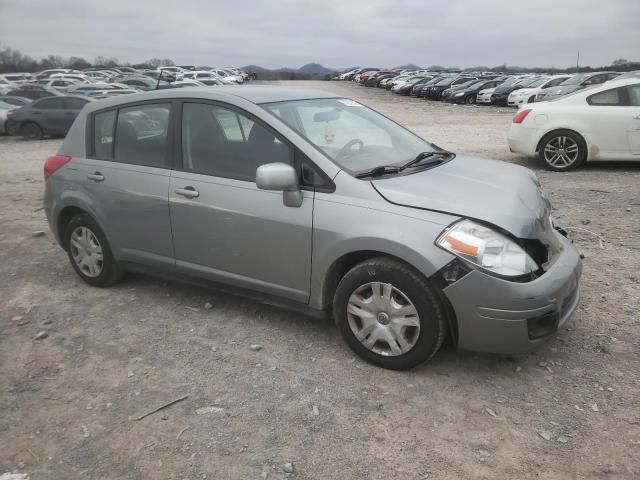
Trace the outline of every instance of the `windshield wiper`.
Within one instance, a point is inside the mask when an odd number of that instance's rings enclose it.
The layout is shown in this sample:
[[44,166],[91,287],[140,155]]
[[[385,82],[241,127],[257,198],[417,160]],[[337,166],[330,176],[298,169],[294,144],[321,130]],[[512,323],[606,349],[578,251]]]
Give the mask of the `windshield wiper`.
[[[431,151],[429,152],[422,152],[406,163],[400,166],[379,166],[369,170],[360,173],[354,176],[358,178],[377,177],[388,174],[397,174],[408,168],[418,165],[424,160],[431,157],[438,156],[437,157],[455,155],[451,152],[443,151],[442,152],[436,151]],[[433,159],[425,165],[436,164],[442,162],[442,159]]]
[[[429,152],[423,152],[419,153],[416,157],[410,160],[399,168],[403,170],[419,164],[424,160],[431,157],[438,156],[448,156],[453,154],[451,152],[441,151],[443,152],[435,151],[431,151]],[[435,159],[427,163],[429,164],[442,162],[438,159]]]
[[379,166],[369,170],[365,171],[355,175],[355,178],[378,177],[387,174],[392,174],[401,172],[401,167],[393,166]]

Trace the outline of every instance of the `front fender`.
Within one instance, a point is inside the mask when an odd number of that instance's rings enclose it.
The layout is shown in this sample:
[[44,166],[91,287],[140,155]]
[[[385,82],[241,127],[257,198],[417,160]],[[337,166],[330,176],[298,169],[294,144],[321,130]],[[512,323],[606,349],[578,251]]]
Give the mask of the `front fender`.
[[331,282],[326,282],[334,265],[347,255],[360,252],[374,252],[398,258],[415,268],[426,277],[431,276],[452,260],[452,255],[435,246],[435,241],[445,227],[459,218],[455,216],[393,205],[386,202],[381,203],[381,210],[369,206],[339,203],[324,200],[317,194],[314,209],[312,268],[310,306],[314,308],[325,308],[325,299],[333,293],[324,291]]

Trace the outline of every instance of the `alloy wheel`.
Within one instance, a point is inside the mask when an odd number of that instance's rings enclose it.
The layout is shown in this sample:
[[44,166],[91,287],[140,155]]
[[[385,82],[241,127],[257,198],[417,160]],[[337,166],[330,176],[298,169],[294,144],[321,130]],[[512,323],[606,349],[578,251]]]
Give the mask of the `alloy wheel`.
[[371,282],[360,286],[351,295],[347,304],[347,316],[350,328],[355,337],[365,348],[383,356],[398,356],[409,352],[415,345],[419,338],[421,322],[416,308],[407,296],[401,290],[389,283]]
[[85,275],[92,278],[96,278],[102,273],[104,258],[102,248],[96,235],[88,228],[84,226],[78,226],[72,233],[70,239],[70,249],[73,260],[80,271]]
[[551,166],[562,169],[570,167],[578,160],[580,152],[578,144],[571,138],[567,136],[557,136],[548,141],[544,148],[544,159]]

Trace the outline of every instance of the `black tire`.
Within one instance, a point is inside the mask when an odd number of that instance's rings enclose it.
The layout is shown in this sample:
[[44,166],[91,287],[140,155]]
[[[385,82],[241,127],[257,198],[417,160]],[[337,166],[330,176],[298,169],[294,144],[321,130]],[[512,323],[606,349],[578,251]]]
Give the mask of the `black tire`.
[[[567,130],[559,130],[548,133],[540,142],[538,155],[544,167],[549,170],[560,172],[568,171],[576,169],[584,163],[587,157],[587,147],[582,137],[573,131]],[[566,150],[561,146],[568,146],[565,154],[567,157],[571,156],[571,161],[560,158],[553,161],[553,149],[564,152]],[[577,148],[575,157],[573,153],[574,144]],[[569,153],[571,148],[571,154]]]
[[39,140],[43,138],[43,131],[40,126],[33,122],[28,122],[21,126],[20,130],[20,134],[24,139],[29,140]]
[[474,95],[470,95],[466,97],[465,98],[465,104],[474,104],[475,102],[475,97]]
[[[64,235],[64,246],[68,254],[69,259],[72,266],[81,279],[90,285],[97,287],[108,287],[120,281],[124,276],[124,270],[116,263],[112,254],[111,249],[103,232],[95,220],[89,214],[81,214],[72,218],[66,227]],[[74,231],[80,227],[84,227],[94,234],[98,241],[102,251],[103,260],[100,273],[96,276],[89,276],[82,270],[76,262],[73,256],[73,247],[71,241],[71,237]]]
[[531,96],[528,100],[527,103],[534,103],[535,101],[536,95]]
[[[418,272],[398,261],[382,257],[378,257],[362,262],[354,267],[340,280],[334,296],[333,309],[334,318],[343,338],[353,351],[368,362],[383,368],[398,370],[410,369],[432,358],[441,346],[446,336],[446,324],[445,311],[433,287]],[[417,310],[420,326],[417,340],[411,349],[401,355],[387,356],[374,352],[362,344],[355,335],[350,325],[347,310],[349,299],[360,287],[371,282],[389,283],[403,292]]]

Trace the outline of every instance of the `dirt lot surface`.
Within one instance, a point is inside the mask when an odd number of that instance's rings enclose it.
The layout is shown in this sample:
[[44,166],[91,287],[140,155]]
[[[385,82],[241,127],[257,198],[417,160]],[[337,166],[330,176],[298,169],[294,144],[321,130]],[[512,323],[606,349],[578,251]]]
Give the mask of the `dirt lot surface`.
[[[60,140],[29,142],[0,136],[0,472],[24,472],[34,479],[279,479],[288,477],[296,479],[595,479],[640,478],[640,164],[590,165],[576,173],[558,174],[540,170],[537,162],[509,154],[505,136],[513,111],[488,107],[437,105],[347,83],[299,82],[295,86],[312,86],[361,100],[448,149],[515,162],[536,170],[561,222],[574,228],[575,241],[584,254],[583,301],[568,328],[532,354],[514,359],[456,351],[447,346],[428,364],[406,373],[381,370],[353,357],[331,324],[225,294],[138,276],[105,291],[82,284],[52,237],[40,208],[43,194],[42,162],[60,146]],[[136,422],[136,417],[187,394],[189,398]],[[45,236],[31,236],[37,230],[47,231]],[[36,340],[37,333],[45,331],[48,337]]]

